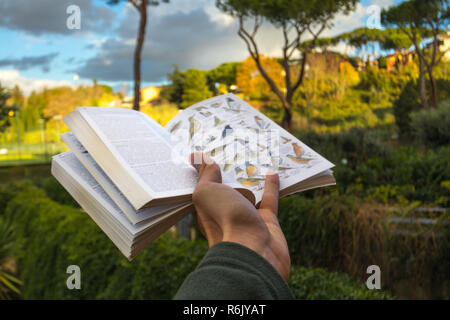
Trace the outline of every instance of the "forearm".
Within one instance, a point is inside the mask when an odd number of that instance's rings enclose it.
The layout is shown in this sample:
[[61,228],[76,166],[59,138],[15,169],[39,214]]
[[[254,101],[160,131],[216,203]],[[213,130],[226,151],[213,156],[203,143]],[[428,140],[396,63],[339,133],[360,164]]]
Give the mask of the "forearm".
[[196,269],[187,277],[174,298],[175,299],[278,299],[294,299],[293,295],[285,281],[269,262],[252,250],[239,244],[231,242],[220,242],[210,248],[205,257]]

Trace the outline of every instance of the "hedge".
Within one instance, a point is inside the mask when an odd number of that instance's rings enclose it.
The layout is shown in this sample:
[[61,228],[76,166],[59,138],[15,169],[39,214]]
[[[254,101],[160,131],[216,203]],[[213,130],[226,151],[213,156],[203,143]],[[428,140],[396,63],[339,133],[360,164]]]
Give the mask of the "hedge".
[[[380,204],[368,199],[363,200],[355,196],[334,193],[311,199],[298,194],[280,200],[279,209],[279,221],[288,243],[292,264],[310,267],[321,267],[327,270],[343,272],[363,281],[367,280],[366,268],[371,265],[379,265],[382,271],[383,288],[395,291],[401,281],[407,281],[410,291],[407,295],[412,298],[419,287],[425,290],[429,297],[440,298],[447,296],[450,285],[450,275],[448,271],[450,267],[450,227],[438,223],[424,227],[418,224],[402,225],[386,222],[385,218],[393,214],[385,210],[379,210]],[[446,219],[448,215],[442,214],[441,219]],[[402,214],[394,212],[394,217]]]
[[[84,212],[76,208],[58,203],[48,198],[41,189],[26,184],[16,188],[16,194],[8,203],[5,215],[13,219],[20,248],[17,257],[19,275],[24,284],[22,290],[24,299],[171,299],[183,281],[201,260],[207,249],[206,241],[191,241],[179,238],[168,232],[152,243],[131,262],[125,259],[108,238],[99,229]],[[364,288],[362,283],[352,280],[348,276],[307,268],[293,267],[289,283],[297,297],[303,299],[339,299],[388,298],[385,294],[370,291]],[[66,268],[74,264],[81,267],[81,290],[68,290],[66,286],[67,277]]]
[[410,114],[411,120],[411,129],[415,138],[422,144],[429,147],[436,147],[448,145],[450,140],[450,99],[447,99],[439,104],[438,108],[433,108],[429,110],[422,110],[417,112],[413,112]]
[[297,299],[312,300],[336,299],[343,300],[352,300],[356,299],[361,300],[384,299],[393,299],[393,297],[384,291],[380,290],[368,290],[364,284],[356,280],[345,274],[334,272],[328,272],[320,268],[310,268],[298,266],[292,267],[289,282],[290,287]]

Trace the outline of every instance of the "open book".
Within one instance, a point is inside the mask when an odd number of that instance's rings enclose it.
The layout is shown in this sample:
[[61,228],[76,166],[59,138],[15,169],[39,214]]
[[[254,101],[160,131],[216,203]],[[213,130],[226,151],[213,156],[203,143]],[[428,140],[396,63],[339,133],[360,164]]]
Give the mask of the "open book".
[[130,109],[101,107],[79,107],[63,119],[72,132],[66,133],[61,136],[71,151],[55,156],[52,162],[52,173],[128,258],[134,257],[145,245],[186,215],[195,211],[190,200],[197,181],[197,173],[188,160],[192,152],[202,152],[213,158],[221,168],[223,183],[239,191],[256,206],[261,201],[264,190],[265,175],[276,171],[280,177],[280,195],[284,196],[309,189],[335,184],[331,170],[332,164],[261,113],[233,94],[227,94],[200,102],[182,111],[163,127],[144,114]]

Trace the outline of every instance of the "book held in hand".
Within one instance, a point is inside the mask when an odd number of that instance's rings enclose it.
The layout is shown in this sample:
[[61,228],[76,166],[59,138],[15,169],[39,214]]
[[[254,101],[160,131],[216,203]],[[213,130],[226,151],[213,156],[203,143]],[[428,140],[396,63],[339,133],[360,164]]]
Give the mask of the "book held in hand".
[[225,94],[201,102],[179,112],[164,128],[144,114],[130,109],[103,107],[79,107],[63,119],[71,131],[60,136],[71,151],[54,156],[52,160],[52,173],[56,178],[100,227],[127,258],[132,259],[149,243],[185,216],[194,212],[191,198],[197,182],[197,173],[190,161],[191,152],[202,152],[214,159],[221,169],[223,183],[239,191],[257,207],[261,200],[264,190],[265,175],[276,171],[280,177],[280,197],[309,189],[335,184],[331,163],[247,103],[232,94]]

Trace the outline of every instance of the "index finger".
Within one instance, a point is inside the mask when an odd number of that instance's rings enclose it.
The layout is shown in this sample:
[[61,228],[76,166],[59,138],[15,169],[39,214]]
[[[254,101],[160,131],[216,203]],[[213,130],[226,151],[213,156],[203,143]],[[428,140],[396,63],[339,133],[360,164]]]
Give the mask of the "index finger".
[[267,173],[265,183],[265,189],[260,206],[259,208],[269,210],[277,216],[278,216],[278,209],[279,191],[280,183],[278,173],[268,174]]

